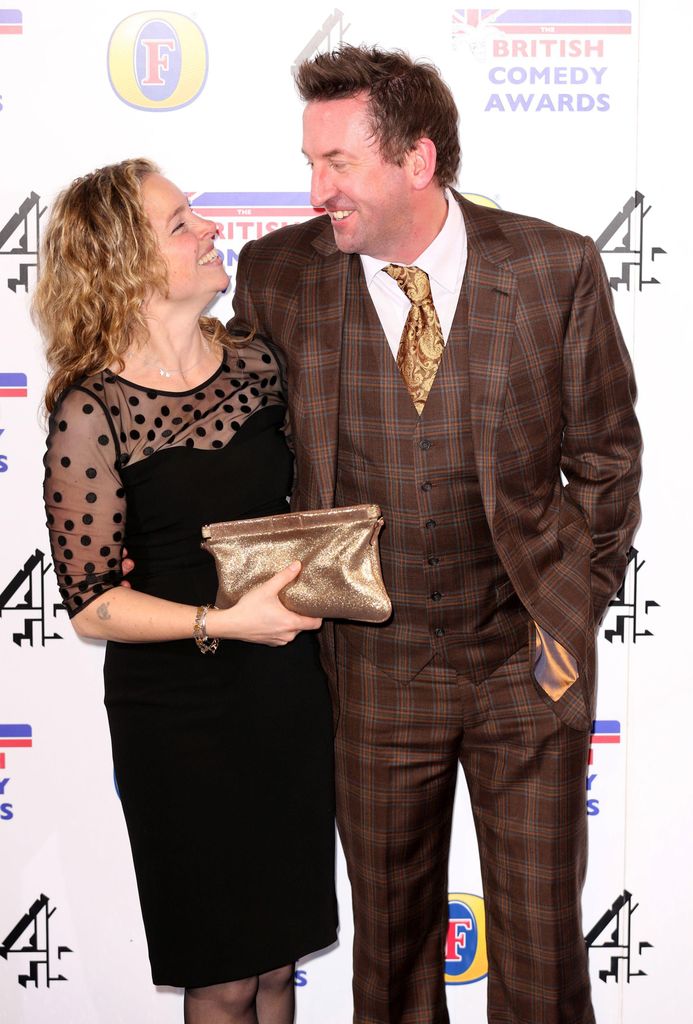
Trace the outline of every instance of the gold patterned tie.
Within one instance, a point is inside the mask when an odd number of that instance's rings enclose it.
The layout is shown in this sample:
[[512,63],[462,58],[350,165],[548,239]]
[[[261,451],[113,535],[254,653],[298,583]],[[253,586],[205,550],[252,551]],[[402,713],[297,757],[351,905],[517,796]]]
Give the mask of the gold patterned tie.
[[415,266],[409,267],[390,264],[383,270],[395,280],[412,304],[401,337],[397,358],[397,364],[414,403],[417,413],[421,415],[440,362],[444,347],[444,340],[440,323],[432,298],[429,279],[426,272]]

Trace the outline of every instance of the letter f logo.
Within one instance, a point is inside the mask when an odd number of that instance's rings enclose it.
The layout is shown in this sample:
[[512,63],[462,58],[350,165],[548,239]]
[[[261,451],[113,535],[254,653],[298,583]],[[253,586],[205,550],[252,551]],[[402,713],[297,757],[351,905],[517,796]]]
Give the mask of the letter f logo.
[[145,74],[143,80],[139,83],[143,86],[154,85],[164,85],[165,81],[160,72],[167,72],[169,68],[169,54],[175,50],[175,39],[169,38],[167,39],[141,39],[140,44],[145,48]]

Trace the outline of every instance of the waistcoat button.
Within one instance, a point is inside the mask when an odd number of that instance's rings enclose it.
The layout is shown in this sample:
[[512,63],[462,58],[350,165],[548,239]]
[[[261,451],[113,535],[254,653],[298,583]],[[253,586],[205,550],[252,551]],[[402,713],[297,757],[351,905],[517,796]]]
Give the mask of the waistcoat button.
[[432,488],[432,483],[428,481],[425,481],[421,486],[421,490],[425,492],[429,492]]
[[427,439],[424,439],[419,442],[420,449],[425,451],[429,450],[432,446],[433,442]]
[[441,637],[445,635],[445,631],[444,628],[440,627],[436,627],[434,630],[434,635],[437,637]]
[[436,591],[431,594],[431,599],[436,602],[441,600],[442,599],[442,595],[441,593]]

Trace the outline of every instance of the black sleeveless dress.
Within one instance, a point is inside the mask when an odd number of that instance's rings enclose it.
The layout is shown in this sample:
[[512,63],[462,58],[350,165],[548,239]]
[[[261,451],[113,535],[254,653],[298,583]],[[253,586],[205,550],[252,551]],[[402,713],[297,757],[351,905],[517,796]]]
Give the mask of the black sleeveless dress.
[[[222,641],[216,654],[201,654],[192,640],[158,643],[107,643],[105,665],[105,693],[116,776],[131,843],[154,983],[184,987],[212,985],[264,973],[332,943],[336,937],[331,709],[314,633],[301,633],[289,646],[274,648],[237,641]],[[71,616],[120,581],[120,548],[124,543],[137,565],[130,577],[134,590],[194,605],[214,602],[217,581],[211,557],[199,547],[203,523],[285,512],[294,469],[282,430],[286,410],[275,358],[258,338],[241,349],[229,348],[218,372],[192,392],[178,393],[143,388],[105,371],[68,390],[50,421],[45,492],[53,555],[63,598]]]

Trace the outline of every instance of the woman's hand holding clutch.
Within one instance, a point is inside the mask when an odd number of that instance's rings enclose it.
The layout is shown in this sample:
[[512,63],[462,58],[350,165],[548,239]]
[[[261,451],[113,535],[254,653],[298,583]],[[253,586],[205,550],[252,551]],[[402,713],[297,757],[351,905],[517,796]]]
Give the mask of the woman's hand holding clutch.
[[252,588],[232,607],[225,610],[209,609],[207,615],[206,630],[210,637],[217,637],[221,639],[236,639],[272,646],[282,646],[292,641],[300,631],[319,629],[323,619],[304,616],[288,610],[279,599],[279,592],[300,573],[301,562],[294,562],[264,583]]

